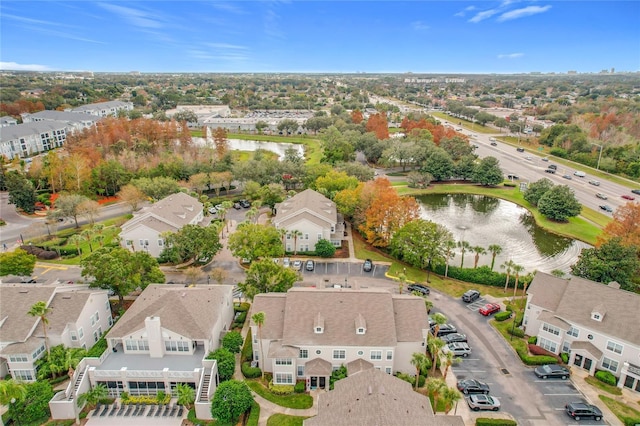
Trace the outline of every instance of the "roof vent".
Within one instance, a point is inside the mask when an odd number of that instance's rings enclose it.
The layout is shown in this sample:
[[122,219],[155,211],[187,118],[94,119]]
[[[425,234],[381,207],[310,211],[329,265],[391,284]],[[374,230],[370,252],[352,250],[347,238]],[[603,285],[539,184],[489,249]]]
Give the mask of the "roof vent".
[[369,385],[368,390],[368,394],[371,395],[372,393],[372,389],[371,385]]
[[71,299],[71,296],[66,295],[61,298],[65,299]]

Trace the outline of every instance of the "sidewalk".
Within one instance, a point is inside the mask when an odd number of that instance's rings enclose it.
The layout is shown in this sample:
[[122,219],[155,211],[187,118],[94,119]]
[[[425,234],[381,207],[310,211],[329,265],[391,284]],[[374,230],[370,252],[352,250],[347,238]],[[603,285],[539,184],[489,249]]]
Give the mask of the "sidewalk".
[[[611,426],[625,426],[607,406],[604,402],[601,401],[598,395],[601,394],[596,388],[586,383],[584,379],[589,375],[588,371],[578,368],[571,368],[571,376],[570,380],[574,384],[575,388],[583,394],[589,403],[597,406],[602,411],[604,420]],[[613,399],[617,400],[626,404],[631,405],[638,399],[637,394],[634,398],[631,392],[623,388],[623,392],[622,396],[611,395],[605,394]]]

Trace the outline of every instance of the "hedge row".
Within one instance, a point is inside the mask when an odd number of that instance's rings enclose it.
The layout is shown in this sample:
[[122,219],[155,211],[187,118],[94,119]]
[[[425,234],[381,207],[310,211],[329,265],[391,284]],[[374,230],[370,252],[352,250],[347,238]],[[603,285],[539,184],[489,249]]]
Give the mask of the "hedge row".
[[516,426],[517,422],[513,420],[509,419],[487,418],[477,418],[475,425],[478,426]]
[[[493,271],[487,265],[474,268],[462,268],[454,266],[449,266],[448,271],[448,277],[459,280],[472,283],[488,285],[496,287],[504,287],[506,280],[506,274]],[[435,272],[440,275],[444,275],[445,271],[445,265],[437,265],[434,269]],[[512,288],[515,284],[515,278],[512,274],[509,279],[509,287]],[[524,283],[521,276],[517,288],[523,288]]]
[[250,379],[261,377],[262,373],[260,368],[251,366],[251,362],[247,361],[241,364],[241,371],[245,378]]
[[511,317],[511,311],[502,311],[504,312],[499,312],[494,315],[494,319],[499,322],[505,321]]
[[241,353],[241,362],[244,362],[253,360],[253,356],[252,337],[251,329],[249,327]]
[[294,385],[290,385],[274,384],[271,380],[269,383],[269,389],[273,394],[278,395],[289,395],[293,393],[294,393]]
[[598,380],[604,383],[608,384],[612,386],[616,386],[617,382],[616,378],[613,374],[608,371],[596,371],[595,376]]

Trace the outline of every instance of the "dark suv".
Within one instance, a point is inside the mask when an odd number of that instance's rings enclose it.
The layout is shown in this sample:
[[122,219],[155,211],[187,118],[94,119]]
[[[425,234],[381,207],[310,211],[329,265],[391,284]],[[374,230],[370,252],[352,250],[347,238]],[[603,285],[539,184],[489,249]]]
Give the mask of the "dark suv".
[[430,289],[426,286],[419,284],[412,284],[407,287],[410,292],[417,292],[422,294],[423,295],[429,295],[430,293]]
[[462,300],[467,303],[470,303],[480,298],[480,292],[476,290],[470,290],[466,292],[462,295]]
[[593,405],[589,404],[585,402],[574,402],[566,405],[565,408],[566,413],[575,420],[579,420],[587,418],[592,418],[597,421],[602,420],[602,414],[601,410],[597,407]]

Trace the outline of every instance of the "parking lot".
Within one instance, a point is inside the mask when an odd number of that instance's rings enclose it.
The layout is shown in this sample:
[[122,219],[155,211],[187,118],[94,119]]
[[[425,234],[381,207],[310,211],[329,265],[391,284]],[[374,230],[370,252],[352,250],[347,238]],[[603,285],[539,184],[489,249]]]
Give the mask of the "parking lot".
[[388,269],[388,265],[379,265],[374,262],[372,272],[366,272],[364,271],[362,262],[357,263],[343,262],[326,262],[316,261],[313,272],[306,270],[304,261],[301,273],[306,277],[321,278],[324,276],[358,276],[374,278],[385,278],[385,275]]

